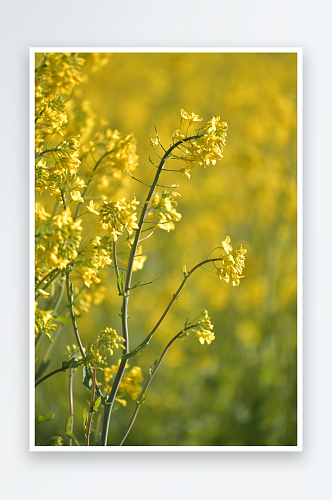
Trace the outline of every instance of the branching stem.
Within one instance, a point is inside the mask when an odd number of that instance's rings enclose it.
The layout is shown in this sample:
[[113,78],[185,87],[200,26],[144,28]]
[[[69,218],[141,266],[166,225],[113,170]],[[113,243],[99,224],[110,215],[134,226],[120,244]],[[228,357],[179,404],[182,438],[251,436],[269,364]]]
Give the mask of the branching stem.
[[87,425],[86,428],[86,432],[85,445],[89,447],[89,441],[91,429],[93,413],[94,403],[95,392],[96,382],[96,370],[95,367],[92,371],[92,382],[91,393],[90,408]]
[[[165,153],[160,162],[159,166],[143,207],[135,236],[134,242],[130,254],[128,264],[124,294],[122,308],[122,335],[125,340],[124,344],[125,350],[124,354],[128,354],[129,350],[129,337],[127,320],[128,306],[134,260],[137,250],[138,243],[142,229],[145,216],[147,211],[162,170],[167,159],[173,150],[183,142],[191,140],[199,136],[182,139],[172,145]],[[123,356],[112,386],[111,391],[106,401],[104,412],[103,422],[101,436],[101,445],[106,447],[110,418],[114,402],[127,362],[126,358]]]
[[[175,340],[178,338],[186,331],[196,327],[198,324],[192,325],[181,330],[178,334],[174,336],[172,340],[168,343],[160,357],[156,365],[150,375],[143,389],[138,401],[142,401],[144,395],[148,389],[152,381],[168,350]],[[139,410],[142,405],[137,403],[135,410],[127,428],[123,436],[118,445],[119,447],[123,444],[129,433],[133,425]]]

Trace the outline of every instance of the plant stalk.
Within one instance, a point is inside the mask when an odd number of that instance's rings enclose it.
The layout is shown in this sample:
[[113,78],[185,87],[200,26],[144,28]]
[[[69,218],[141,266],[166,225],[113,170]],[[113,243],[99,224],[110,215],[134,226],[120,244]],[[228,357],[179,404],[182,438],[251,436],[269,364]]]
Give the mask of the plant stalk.
[[[160,162],[159,166],[143,207],[134,241],[130,254],[128,264],[126,280],[122,308],[122,335],[125,340],[124,344],[125,350],[124,354],[128,354],[129,350],[129,337],[127,320],[128,304],[132,274],[133,265],[145,217],[152,197],[160,176],[161,172],[166,161],[171,152],[182,143],[198,138],[198,136],[188,137],[177,142],[166,151]],[[113,383],[111,391],[106,401],[104,413],[101,437],[101,446],[106,446],[109,427],[110,418],[115,398],[127,363],[126,359],[122,357],[118,370]]]

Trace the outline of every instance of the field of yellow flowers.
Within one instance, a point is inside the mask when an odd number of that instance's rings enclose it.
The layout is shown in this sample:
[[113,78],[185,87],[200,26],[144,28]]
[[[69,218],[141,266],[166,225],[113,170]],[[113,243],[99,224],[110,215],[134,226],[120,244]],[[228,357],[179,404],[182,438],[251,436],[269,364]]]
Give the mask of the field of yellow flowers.
[[[179,128],[181,110],[204,119],[203,124],[218,116],[228,127],[222,160],[188,169],[186,163],[175,158],[169,161],[160,182],[164,186],[179,185],[176,198],[164,201],[173,217],[173,228],[156,228],[151,236],[141,242],[134,266],[133,283],[157,281],[131,290],[128,321],[132,349],[145,339],[162,314],[183,278],[183,269],[191,269],[229,236],[234,249],[241,243],[247,251],[244,278],[237,287],[202,268],[195,272],[146,349],[139,356],[129,359],[111,421],[109,444],[117,444],[126,430],[150,368],[187,319],[191,321],[207,309],[214,328],[214,342],[201,344],[191,335],[175,342],[167,353],[124,445],[141,446],[296,446],[297,429],[297,60],[293,53],[116,53],[106,54],[53,55],[36,54],[36,280],[42,280],[51,269],[55,276],[53,285],[36,294],[36,365],[37,379],[58,368],[74,352],[72,345],[77,345],[66,300],[68,290],[76,296],[72,304],[83,346],[109,335],[112,340],[100,354],[101,369],[96,373],[102,390],[109,391],[121,352],[121,304],[115,272],[111,267],[114,255],[102,232],[113,206],[102,201],[126,198],[125,217],[121,223],[129,232],[128,239],[118,246],[119,266],[126,266],[139,208],[144,202],[159,161],[156,153],[168,148],[175,130]],[[52,436],[59,436],[67,445],[69,416],[73,414],[73,443],[85,444],[84,423],[90,403],[90,393],[82,383],[82,366],[77,366],[73,378],[73,408],[70,412],[67,371],[52,376],[36,388],[36,415],[54,414],[53,419],[36,425],[36,444],[46,444]],[[101,405],[93,418],[90,445],[99,444],[102,421]],[[65,278],[58,278],[74,258],[79,260],[71,275],[72,287],[66,290]],[[94,165],[112,148],[119,148],[107,156],[94,177]],[[56,219],[50,232],[44,232],[49,217]],[[71,249],[60,245],[67,236],[73,243]],[[65,200],[61,185],[70,186]],[[113,236],[120,233],[119,226],[112,225]],[[46,147],[46,138],[50,156],[40,154]],[[110,360],[102,371],[103,355]],[[167,223],[160,214],[160,224]]]

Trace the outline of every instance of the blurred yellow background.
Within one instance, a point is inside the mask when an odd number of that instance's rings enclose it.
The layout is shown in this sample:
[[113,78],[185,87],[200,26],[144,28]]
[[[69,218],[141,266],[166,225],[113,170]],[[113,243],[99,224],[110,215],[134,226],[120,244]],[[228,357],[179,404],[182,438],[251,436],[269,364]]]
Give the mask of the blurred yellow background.
[[[129,303],[130,348],[136,347],[152,329],[182,280],[182,264],[189,269],[202,260],[229,234],[233,248],[241,244],[247,249],[245,275],[239,287],[233,287],[203,269],[198,270],[189,280],[182,294],[144,352],[131,360],[130,365],[139,364],[146,379],[150,367],[168,342],[181,328],[187,317],[191,321],[207,308],[214,327],[216,340],[210,345],[200,345],[193,334],[172,346],[153,382],[149,397],[141,409],[125,445],[186,445],[223,446],[296,445],[297,417],[296,407],[297,387],[296,345],[297,336],[296,229],[297,205],[296,193],[297,171],[297,54],[285,53],[144,53],[112,53],[107,65],[89,75],[89,79],[77,89],[76,98],[90,101],[94,114],[109,121],[109,127],[125,134],[133,133],[138,141],[139,165],[133,175],[150,184],[156,169],[149,162],[149,155],[157,162],[149,140],[156,126],[166,148],[179,125],[180,109],[196,113],[206,121],[217,115],[229,125],[223,159],[214,166],[194,168],[190,180],[182,173],[164,172],[160,181],[163,185],[180,184],[177,210],[183,215],[171,233],[159,230],[143,244],[147,257],[143,270],[134,273],[133,282],[152,280],[167,271],[166,275],[155,283],[132,291]],[[54,412],[57,418],[37,427],[37,442],[59,433],[58,429],[63,427],[63,439],[69,414],[67,397],[68,375],[61,373],[42,383],[36,394],[37,415]],[[121,333],[121,299],[118,295],[113,270],[109,268],[107,299],[100,305],[92,305],[91,311],[77,320],[83,343],[94,341],[101,329],[109,326]],[[75,436],[83,442],[82,414],[90,395],[81,382],[81,369],[77,369],[74,384]],[[126,409],[121,407],[112,415],[109,444],[116,444],[126,428],[136,404],[129,399]],[[53,352],[54,358],[47,371],[58,368],[64,358],[65,345],[75,342],[70,325],[65,327]],[[149,189],[129,178],[125,188],[128,198],[133,192],[142,204]],[[183,168],[173,160],[168,168]],[[46,338],[42,348],[48,348]]]

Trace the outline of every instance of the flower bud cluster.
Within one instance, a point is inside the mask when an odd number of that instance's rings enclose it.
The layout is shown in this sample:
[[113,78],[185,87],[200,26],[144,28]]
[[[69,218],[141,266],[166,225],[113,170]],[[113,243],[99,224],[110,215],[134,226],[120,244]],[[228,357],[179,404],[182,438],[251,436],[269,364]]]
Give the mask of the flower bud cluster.
[[57,196],[61,202],[61,191],[72,181],[74,191],[71,197],[71,201],[84,201],[78,190],[85,186],[84,182],[79,179],[76,175],[78,169],[81,163],[79,159],[80,145],[80,136],[62,141],[52,152],[53,156],[49,160],[43,157],[38,160],[35,169],[35,176],[36,192],[43,195],[45,191],[49,191],[53,195]]
[[245,254],[247,250],[242,248],[240,244],[234,252],[230,242],[230,238],[228,235],[225,240],[221,243],[220,247],[226,254],[223,258],[222,263],[222,267],[218,267],[218,269],[216,273],[219,278],[227,282],[231,281],[233,286],[238,286],[240,282],[240,279],[244,277],[243,272],[245,265]]
[[57,325],[51,322],[54,320],[53,315],[53,310],[46,311],[40,310],[37,306],[39,303],[35,302],[35,333],[36,335],[40,333],[45,334],[52,341],[52,335],[51,337],[52,332],[56,330]]
[[50,270],[56,268],[64,270],[71,260],[76,258],[78,254],[77,250],[80,244],[82,238],[81,233],[82,229],[80,220],[74,222],[71,216],[70,208],[69,207],[59,215],[53,218],[51,227],[48,233],[41,234],[36,250],[36,269],[37,275],[46,268]]
[[213,331],[213,326],[211,323],[210,318],[208,315],[208,311],[204,310],[200,315],[197,322],[199,324],[193,329],[196,333],[196,336],[202,345],[203,345],[205,341],[209,345],[215,338]]
[[139,203],[135,198],[132,200],[127,202],[124,196],[115,202],[111,201],[110,202],[104,201],[104,202],[99,212],[100,214],[100,222],[96,223],[97,232],[104,231],[108,231],[108,236],[112,237],[115,242],[125,229],[132,235],[133,230],[138,229],[137,221],[136,208]]
[[154,227],[163,229],[168,232],[175,229],[174,221],[178,221],[182,218],[181,214],[176,211],[177,202],[175,200],[176,197],[181,195],[177,192],[173,192],[171,193],[166,192],[154,195],[152,202],[151,209],[152,207],[151,213],[145,218],[148,220],[154,218],[155,216],[159,218],[159,220]]
[[75,269],[79,272],[84,283],[88,287],[90,287],[91,283],[99,283],[102,281],[98,276],[98,271],[107,265],[111,265],[112,261],[111,257],[112,253],[112,240],[107,236],[102,237],[96,236],[91,240],[90,244],[83,248],[75,262]]
[[44,53],[41,62],[42,64],[38,65],[36,69],[36,80],[39,84],[41,86],[46,89],[48,93],[57,94],[70,95],[74,87],[78,85],[83,81],[82,74],[82,68],[85,63],[85,59],[76,53]]
[[126,348],[119,342],[125,342],[125,339],[117,334],[117,333],[113,328],[106,327],[99,336],[97,340],[96,346],[100,350],[102,354],[104,359],[106,359],[107,350],[112,357],[113,354],[113,350],[121,348],[122,350]]
[[[222,155],[227,133],[227,123],[220,121],[220,116],[213,118],[204,126],[192,133],[193,139],[184,143],[185,151],[179,158],[189,166],[180,170],[190,178],[190,170],[195,167],[195,164],[202,165],[206,168],[210,164],[215,165],[217,160],[222,159]],[[191,137],[181,132],[182,124],[188,124],[188,128],[194,123],[203,120],[193,113],[190,115],[181,109],[181,125],[180,129],[175,131],[173,135],[172,143]]]

